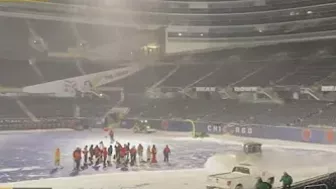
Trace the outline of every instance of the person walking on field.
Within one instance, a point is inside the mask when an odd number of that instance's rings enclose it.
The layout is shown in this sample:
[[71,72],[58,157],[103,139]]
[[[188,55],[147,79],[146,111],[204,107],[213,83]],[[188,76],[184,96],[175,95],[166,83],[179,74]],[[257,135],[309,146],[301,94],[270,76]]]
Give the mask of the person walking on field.
[[56,168],[59,168],[60,166],[60,157],[61,155],[60,150],[58,147],[55,151],[54,158],[54,164]]
[[86,145],[83,150],[84,160],[84,164],[85,168],[87,165],[88,155],[89,151],[88,150],[88,146]]
[[112,159],[113,147],[111,144],[108,149],[108,158],[107,163],[109,167],[112,166]]
[[139,156],[139,161],[141,164],[144,160],[143,159],[143,147],[140,143],[137,148],[138,158]]
[[151,148],[149,145],[147,148],[147,155],[146,153],[147,157],[147,162],[149,163],[151,159]]
[[169,163],[169,156],[170,152],[171,152],[169,147],[168,146],[167,144],[163,151],[164,158],[164,162],[165,162]]
[[152,147],[151,154],[152,152],[151,163],[153,164],[157,163],[157,159],[156,156],[157,152],[156,147],[154,144]]
[[73,157],[75,162],[75,169],[73,170],[79,171],[80,171],[80,169],[81,157],[82,159],[81,154],[82,153],[80,148],[78,146],[78,149],[77,147],[73,153]]
[[107,160],[108,152],[106,147],[104,147],[103,150],[102,154],[103,158],[103,165],[105,169],[107,166]]

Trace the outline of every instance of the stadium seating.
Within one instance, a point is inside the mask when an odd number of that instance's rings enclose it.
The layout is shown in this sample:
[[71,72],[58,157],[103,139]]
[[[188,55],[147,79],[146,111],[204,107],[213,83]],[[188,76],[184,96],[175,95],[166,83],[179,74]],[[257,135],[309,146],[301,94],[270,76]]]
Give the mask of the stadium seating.
[[117,87],[123,87],[126,92],[129,93],[134,93],[143,92],[153,85],[160,81],[163,77],[167,75],[174,67],[173,65],[163,65],[161,66],[150,66],[138,72],[133,75],[121,80],[106,85],[106,86]]
[[16,101],[16,99],[7,97],[0,97],[0,105],[1,103],[0,110],[0,117],[3,118],[16,118],[27,117],[23,110],[20,108]]
[[31,47],[28,42],[29,37],[30,39],[30,34],[26,23],[24,19],[13,18],[7,17],[0,17],[0,24],[3,26],[7,26],[5,27],[1,27],[0,30],[1,35],[0,36],[1,45],[0,48],[0,57],[4,59],[21,60],[27,60],[32,55],[37,55],[34,53],[36,53]]
[[53,81],[63,79],[79,76],[81,75],[80,71],[79,70],[74,62],[61,62],[43,61],[45,62],[41,62],[37,63],[37,66],[40,71],[41,71],[45,82]]
[[48,47],[49,51],[54,52],[68,52],[68,48],[73,48],[77,47],[77,39],[71,27],[71,24],[69,23],[53,21],[34,20],[30,20],[31,26],[34,31],[48,44]]
[[[120,99],[120,92],[111,92],[107,96],[99,97],[94,96],[88,97],[66,98],[62,98],[43,96],[22,96],[17,98],[9,97],[0,97],[0,101],[2,106],[0,108],[0,118],[28,118],[27,111],[33,114],[37,119],[46,118],[60,118],[83,117],[101,117],[105,115],[109,109],[115,106]],[[17,101],[21,101],[24,107],[20,106]]]
[[117,103],[120,99],[120,94],[117,92],[111,92],[109,93],[103,93],[107,95],[108,96],[98,97],[88,97],[80,98],[80,97],[75,100],[75,104],[79,107],[79,112],[81,117],[102,117],[112,108],[117,105]]
[[[312,112],[316,112],[327,104],[327,102],[303,101],[295,101],[281,105],[265,103],[255,103],[253,104],[240,102],[235,100],[208,100],[176,99],[165,100],[161,99],[159,100],[146,101],[140,100],[135,103],[130,103],[126,100],[124,105],[130,107],[131,109],[129,116],[149,118],[160,118],[164,119],[171,118],[194,119],[194,120],[213,121],[247,123],[254,124],[283,125],[298,124],[297,119],[303,119]],[[330,119],[331,121],[335,119]]]
[[195,15],[189,14],[175,14],[145,13],[147,12],[138,13],[136,12],[132,13],[112,12],[111,16],[117,17],[122,15],[125,20],[134,21],[145,24],[153,23],[160,24],[182,25],[203,26],[229,26],[250,25],[257,24],[278,23],[285,22],[298,21],[311,20],[312,23],[317,21],[312,19],[335,17],[335,4],[326,4],[326,5],[316,6],[310,7],[308,10],[299,8],[294,9],[290,9],[278,10],[270,12],[269,11],[263,12],[243,13],[221,14],[212,15],[196,14]]
[[[266,0],[264,5],[262,4],[258,5],[253,1],[247,1],[225,0],[219,0],[207,1],[207,8],[189,8],[189,2],[196,2],[201,0],[190,0],[166,1],[163,2],[159,1],[151,1],[147,0],[143,1],[129,0],[125,0],[127,1],[117,2],[121,4],[113,3],[114,8],[126,7],[134,10],[141,11],[157,12],[178,13],[190,14],[197,13],[205,13],[209,14],[216,13],[226,13],[249,12],[266,11],[283,9],[301,7],[318,5],[336,2],[333,0],[310,1],[306,1],[294,0],[288,1]],[[52,2],[59,3],[68,3],[79,4],[83,5],[86,2],[80,1],[72,1],[52,0]],[[108,3],[103,3],[99,2],[101,3],[96,3],[90,6],[96,6],[101,7],[112,6]]]
[[317,61],[309,61],[304,64],[301,64],[301,67],[299,67],[292,73],[294,74],[290,74],[286,77],[282,78],[280,82],[278,82],[279,84],[286,85],[298,85],[309,86],[314,84],[315,82],[320,81],[328,76],[333,72],[336,70],[336,68],[334,64],[334,58],[330,58],[325,59],[320,59]]
[[22,102],[28,109],[34,115],[38,118],[48,118],[53,117],[51,118],[64,117],[73,117],[75,108],[74,105],[74,99],[68,98],[61,98],[47,97],[40,96],[36,97],[19,97]]
[[14,60],[0,59],[0,86],[5,87],[21,87],[31,85],[42,82],[41,78],[39,78],[37,74],[34,70],[32,66],[30,65],[28,60]]

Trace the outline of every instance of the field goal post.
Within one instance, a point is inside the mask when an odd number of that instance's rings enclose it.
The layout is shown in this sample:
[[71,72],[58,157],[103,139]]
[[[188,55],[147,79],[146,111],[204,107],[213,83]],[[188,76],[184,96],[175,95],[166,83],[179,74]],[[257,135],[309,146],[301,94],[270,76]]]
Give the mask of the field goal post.
[[196,127],[194,121],[190,119],[186,119],[185,121],[191,124],[192,128],[192,137],[194,138],[198,137],[196,135]]

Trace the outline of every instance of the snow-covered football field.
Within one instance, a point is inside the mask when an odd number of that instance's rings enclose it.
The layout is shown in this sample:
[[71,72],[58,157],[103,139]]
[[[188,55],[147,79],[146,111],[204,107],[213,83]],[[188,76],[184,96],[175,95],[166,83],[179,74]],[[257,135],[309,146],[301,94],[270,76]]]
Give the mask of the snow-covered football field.
[[[124,143],[130,142],[132,146],[140,143],[145,146],[155,144],[159,151],[158,155],[159,163],[158,167],[136,167],[127,172],[121,172],[113,167],[105,170],[101,169],[97,171],[90,168],[81,172],[78,177],[68,177],[73,168],[72,153],[74,148],[92,144],[98,144],[101,140],[107,145],[109,141],[105,132],[101,130],[85,131],[55,130],[50,131],[4,132],[0,133],[0,186],[15,185],[13,186],[37,187],[42,186],[62,189],[87,188],[138,188],[149,189],[170,187],[168,188],[183,188],[204,189],[206,176],[212,171],[229,171],[227,170],[213,170],[217,167],[230,169],[232,165],[222,166],[223,162],[218,161],[205,164],[208,158],[218,153],[230,155],[242,151],[242,142],[248,140],[259,141],[264,144],[263,148],[265,159],[269,164],[273,163],[277,167],[274,171],[279,176],[284,171],[288,171],[296,181],[336,170],[336,163],[333,163],[336,158],[336,146],[329,146],[278,141],[255,139],[247,139],[228,136],[216,136],[204,139],[191,139],[187,133],[171,133],[161,132],[153,134],[134,134],[130,131],[122,130],[115,131],[117,141]],[[50,171],[53,167],[53,155],[56,147],[61,148],[63,169],[55,174],[50,175]],[[168,144],[171,148],[171,166],[165,165],[162,161],[162,148]]]

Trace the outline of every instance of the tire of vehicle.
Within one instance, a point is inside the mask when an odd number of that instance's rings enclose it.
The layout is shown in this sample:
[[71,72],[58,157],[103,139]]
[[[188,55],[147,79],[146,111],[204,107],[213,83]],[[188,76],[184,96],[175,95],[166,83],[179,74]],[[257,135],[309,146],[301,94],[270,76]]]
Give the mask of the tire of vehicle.
[[238,184],[235,188],[236,189],[244,189],[242,184]]

